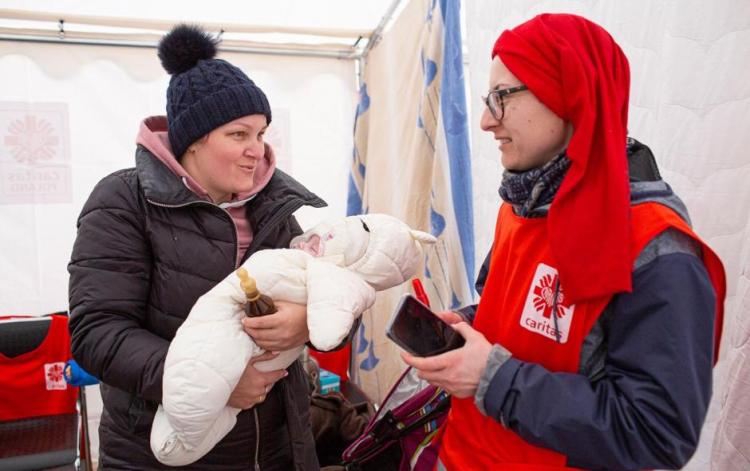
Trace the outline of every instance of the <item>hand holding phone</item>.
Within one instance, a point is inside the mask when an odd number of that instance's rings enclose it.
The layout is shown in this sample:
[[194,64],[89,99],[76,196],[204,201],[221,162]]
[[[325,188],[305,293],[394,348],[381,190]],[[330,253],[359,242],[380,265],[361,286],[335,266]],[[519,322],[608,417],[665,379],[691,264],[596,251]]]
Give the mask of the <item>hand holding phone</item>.
[[465,339],[448,324],[441,319],[426,306],[410,294],[406,294],[401,299],[387,329],[386,334],[389,338],[402,348],[413,355],[425,357],[439,354],[464,346]]

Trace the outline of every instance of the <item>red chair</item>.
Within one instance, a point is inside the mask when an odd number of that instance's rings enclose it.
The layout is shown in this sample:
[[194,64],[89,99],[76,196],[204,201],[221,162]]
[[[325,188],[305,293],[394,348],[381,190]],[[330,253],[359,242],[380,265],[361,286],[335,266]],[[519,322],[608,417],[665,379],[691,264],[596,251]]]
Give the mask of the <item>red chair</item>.
[[67,385],[63,374],[66,361],[71,358],[67,316],[59,314],[40,317],[24,316],[0,316],[0,470],[72,470],[85,471],[91,469],[91,463],[81,451],[88,451],[88,444],[84,439],[86,422],[84,397],[78,387]]

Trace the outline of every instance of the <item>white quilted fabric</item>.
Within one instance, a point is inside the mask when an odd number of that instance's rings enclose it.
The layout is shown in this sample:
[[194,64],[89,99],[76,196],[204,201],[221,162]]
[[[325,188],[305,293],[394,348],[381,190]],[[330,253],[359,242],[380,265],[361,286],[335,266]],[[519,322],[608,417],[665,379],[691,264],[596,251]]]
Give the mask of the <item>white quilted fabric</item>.
[[641,0],[628,2],[540,0],[473,0],[465,2],[472,112],[471,120],[475,195],[476,254],[486,253],[491,244],[499,199],[497,193],[501,172],[498,151],[490,136],[479,129],[479,118],[484,106],[478,97],[487,90],[491,48],[500,32],[543,12],[564,12],[580,14],[604,26],[619,43],[630,60],[632,81],[629,133],[651,147],[664,178],[685,201],[697,233],[719,254],[726,268],[728,296],[725,306],[725,323],[721,357],[714,371],[714,394],[698,450],[685,470],[741,470],[750,470],[750,381],[750,320],[750,184],[750,79],[750,3],[745,0]]
[[[421,243],[435,243],[431,235],[412,230],[397,218],[380,214],[369,214],[321,224],[293,240],[290,249],[263,250],[254,254],[242,265],[256,280],[259,290],[273,299],[307,305],[307,319],[311,343],[319,350],[329,350],[338,346],[352,328],[354,319],[375,302],[375,291],[399,285],[415,274],[422,264]],[[249,360],[263,352],[242,329],[243,308],[246,299],[236,274],[232,273],[199,299],[171,342],[164,366],[162,405],[158,409],[152,428],[151,447],[158,460],[173,467],[193,463],[203,456],[234,427],[239,410],[226,405]],[[282,352],[277,358],[254,364],[261,371],[284,369],[298,357],[303,347]]]

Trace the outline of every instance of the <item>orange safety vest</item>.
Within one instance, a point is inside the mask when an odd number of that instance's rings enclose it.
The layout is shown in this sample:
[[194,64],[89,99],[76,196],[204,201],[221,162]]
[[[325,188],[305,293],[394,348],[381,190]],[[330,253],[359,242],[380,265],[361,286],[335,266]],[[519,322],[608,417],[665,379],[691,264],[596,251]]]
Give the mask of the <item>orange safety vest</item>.
[[[503,204],[499,212],[489,274],[478,308],[473,327],[485,335],[488,341],[499,344],[506,348],[519,360],[538,364],[553,372],[578,373],[582,343],[613,296],[606,296],[572,304],[565,297],[564,287],[558,285],[558,276],[548,242],[546,218],[523,218],[516,215],[509,204]],[[439,457],[448,470],[493,470],[516,471],[573,469],[566,467],[567,457],[557,452],[530,444],[513,431],[479,412],[472,398],[460,399],[452,398],[452,405],[442,439]],[[714,359],[717,358],[722,325],[725,290],[724,270],[717,255],[695,235],[687,224],[671,209],[661,204],[648,202],[632,206],[631,247],[632,263],[650,241],[667,228],[676,228],[702,244],[703,260],[716,293],[715,342]],[[557,304],[553,302],[558,287]]]

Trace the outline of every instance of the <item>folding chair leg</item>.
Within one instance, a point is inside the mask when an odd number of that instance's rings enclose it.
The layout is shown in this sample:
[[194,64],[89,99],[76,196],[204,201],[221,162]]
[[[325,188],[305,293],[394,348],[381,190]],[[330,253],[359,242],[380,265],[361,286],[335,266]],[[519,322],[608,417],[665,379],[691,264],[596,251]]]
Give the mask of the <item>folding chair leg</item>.
[[81,471],[91,471],[93,467],[91,455],[88,419],[85,386],[79,386],[79,402],[81,421],[79,451],[79,455],[83,464],[79,463],[78,470]]

